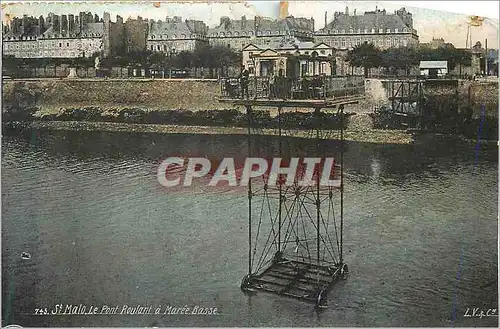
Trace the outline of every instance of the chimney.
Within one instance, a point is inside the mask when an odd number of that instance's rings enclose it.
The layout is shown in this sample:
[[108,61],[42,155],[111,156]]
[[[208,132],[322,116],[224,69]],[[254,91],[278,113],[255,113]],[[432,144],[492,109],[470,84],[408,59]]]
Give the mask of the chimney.
[[96,13],[94,16],[94,23],[98,23],[99,21],[99,17]]
[[244,30],[246,29],[246,17],[245,15],[241,17],[241,29]]
[[356,9],[354,9],[354,16],[356,16]]
[[324,27],[326,30],[327,24],[327,11],[325,11],[324,22]]
[[69,14],[68,17],[68,32],[71,33],[71,34],[75,32],[75,18],[73,14]]
[[348,6],[346,6],[345,13],[346,16],[349,16],[349,10]]
[[56,33],[60,33],[61,26],[60,21],[60,19],[58,15],[54,15],[53,18],[53,31]]
[[67,15],[61,15],[61,32],[66,33],[68,32],[68,19]]

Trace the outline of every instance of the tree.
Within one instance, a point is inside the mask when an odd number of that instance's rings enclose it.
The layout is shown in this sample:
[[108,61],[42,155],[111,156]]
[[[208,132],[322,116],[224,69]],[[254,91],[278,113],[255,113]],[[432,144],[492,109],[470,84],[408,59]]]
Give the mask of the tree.
[[417,66],[419,63],[419,54],[415,48],[407,47],[400,47],[398,48],[393,48],[387,49],[381,52],[381,65],[384,67],[395,70],[401,69],[405,69],[405,74],[408,75],[411,68]]
[[468,50],[462,49],[456,49],[452,44],[447,44],[447,45],[434,49],[425,46],[421,46],[418,50],[419,54],[419,59],[423,61],[448,61],[448,69],[451,71],[458,65],[462,66],[463,65],[467,66],[471,64],[471,60],[472,56]]
[[371,68],[380,66],[381,60],[380,51],[374,44],[365,42],[363,44],[355,46],[354,48],[347,53],[346,61],[352,66],[357,67],[364,67],[364,76],[368,78],[368,70]]

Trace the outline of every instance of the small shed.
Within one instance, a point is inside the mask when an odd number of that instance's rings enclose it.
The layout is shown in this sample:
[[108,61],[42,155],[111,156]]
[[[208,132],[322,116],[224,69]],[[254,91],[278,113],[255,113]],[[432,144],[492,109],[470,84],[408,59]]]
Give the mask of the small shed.
[[435,78],[439,77],[444,76],[448,73],[448,68],[447,61],[420,61],[420,74],[431,78]]

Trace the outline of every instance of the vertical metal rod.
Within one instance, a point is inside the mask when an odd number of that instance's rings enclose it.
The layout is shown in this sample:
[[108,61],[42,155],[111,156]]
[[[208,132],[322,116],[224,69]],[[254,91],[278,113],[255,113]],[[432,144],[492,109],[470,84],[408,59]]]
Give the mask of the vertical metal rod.
[[[251,222],[252,216],[251,210],[252,200],[252,192],[251,179],[249,176],[248,189],[248,202],[249,200],[248,225],[249,229],[248,234],[248,274],[251,275],[252,273],[252,234],[252,220]],[[251,117],[252,113],[250,105],[246,105],[247,114],[248,120],[248,157],[251,157],[251,133],[252,119]]]
[[[278,217],[278,252],[282,251],[281,250],[281,237],[282,215],[282,189],[281,180],[279,183],[279,207],[278,212],[279,210]],[[282,141],[281,136],[282,132],[281,127],[281,114],[282,108],[278,106],[278,146],[279,156],[281,159],[282,155]]]
[[[320,170],[320,166],[318,166],[318,170],[316,180],[316,199],[317,221],[317,226],[316,224],[317,232],[317,261],[319,266],[320,260]],[[316,150],[317,156],[319,155],[320,143],[319,128],[320,130],[320,121],[321,119],[319,115],[321,109],[317,108],[315,109],[316,123]]]
[[344,108],[341,104],[340,108],[341,116],[340,124],[341,124],[340,153],[340,166],[341,164],[340,178],[341,182],[340,183],[340,190],[341,196],[340,205],[341,207],[340,214],[340,263],[343,264],[343,194],[344,190],[343,179],[343,157],[344,149],[343,151],[344,145],[344,137],[343,133],[344,127],[343,128],[344,112]]

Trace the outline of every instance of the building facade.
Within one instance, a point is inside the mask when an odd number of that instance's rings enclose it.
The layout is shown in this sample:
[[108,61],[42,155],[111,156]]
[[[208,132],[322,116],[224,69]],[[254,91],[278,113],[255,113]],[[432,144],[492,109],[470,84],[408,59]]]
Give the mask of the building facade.
[[357,15],[356,11],[351,15],[347,6],[345,13],[335,12],[333,21],[327,24],[325,18],[325,27],[319,30],[315,34],[315,41],[326,43],[339,50],[348,50],[365,42],[372,43],[380,49],[387,49],[393,47],[417,46],[419,41],[417,32],[413,27],[412,13],[407,12],[405,8],[398,10],[393,14],[386,13],[385,9],[366,12],[362,15]]
[[116,22],[112,22],[109,13],[104,13],[103,17],[86,12],[82,12],[78,15],[56,15],[51,13],[45,18],[41,16],[37,18],[30,17],[14,18],[9,26],[4,27],[2,50],[3,56],[13,56],[19,58],[69,58],[90,57],[96,53],[105,57],[123,53],[126,37],[124,20],[119,16],[116,17]]
[[213,28],[208,30],[208,39],[211,45],[228,47],[237,51],[240,51],[249,44],[251,44],[263,46],[278,42],[284,39],[292,41],[296,39],[303,41],[313,41],[314,37],[314,19],[300,18],[289,16],[283,19],[275,20],[256,16],[253,20],[249,20],[243,15],[240,20],[232,20],[228,17],[221,17],[219,25]]
[[243,64],[254,76],[268,76],[272,72],[278,76],[300,77],[306,75],[310,76],[321,75],[331,75],[335,74],[334,63],[334,50],[328,45],[324,43],[316,43],[309,41],[301,41],[297,39],[291,41],[285,41],[262,46],[251,44],[247,45],[242,52]]
[[160,20],[158,21],[149,21],[149,27],[146,45],[146,49],[156,52],[161,52],[169,54],[174,54],[183,51],[193,51],[195,48],[205,44],[208,44],[207,33],[208,28],[204,22],[195,20],[187,20],[183,21],[181,17],[176,16],[172,18],[167,17],[165,21]]

